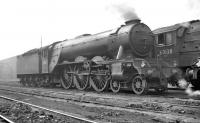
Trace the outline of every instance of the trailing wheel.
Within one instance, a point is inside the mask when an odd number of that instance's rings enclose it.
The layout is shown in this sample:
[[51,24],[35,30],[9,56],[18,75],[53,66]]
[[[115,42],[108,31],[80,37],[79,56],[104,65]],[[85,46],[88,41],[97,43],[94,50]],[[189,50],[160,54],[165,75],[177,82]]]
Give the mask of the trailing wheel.
[[56,86],[56,85],[61,83],[61,78],[57,75],[52,75],[50,81],[46,81],[46,78],[45,81],[46,86],[51,88]]
[[67,72],[66,68],[63,72],[63,74],[61,78],[61,82],[62,86],[64,89],[68,89],[72,87],[73,83],[73,75],[71,73],[67,73]]
[[88,87],[89,83],[89,77],[90,79],[89,75],[79,74],[75,74],[74,77],[74,83],[77,89],[82,91],[83,90],[84,90]]
[[91,85],[95,91],[100,92],[101,92],[107,89],[109,84],[110,78],[109,76],[105,75],[92,75],[91,78],[91,82],[90,80],[91,84]]
[[141,76],[137,76],[133,78],[131,85],[132,89],[134,93],[140,95],[141,94],[145,94],[147,92],[148,88],[147,87],[147,83],[145,79],[144,80]]
[[113,92],[116,93],[120,91],[120,86],[121,88],[120,83],[121,82],[114,80],[113,79],[110,83],[110,87]]

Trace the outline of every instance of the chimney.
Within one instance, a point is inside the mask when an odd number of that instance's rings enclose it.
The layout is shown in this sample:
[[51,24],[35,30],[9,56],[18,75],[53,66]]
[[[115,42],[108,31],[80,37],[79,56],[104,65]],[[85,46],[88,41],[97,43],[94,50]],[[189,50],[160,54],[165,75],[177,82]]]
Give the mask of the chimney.
[[127,21],[124,23],[127,25],[136,23],[140,23],[141,20],[139,19],[135,19]]

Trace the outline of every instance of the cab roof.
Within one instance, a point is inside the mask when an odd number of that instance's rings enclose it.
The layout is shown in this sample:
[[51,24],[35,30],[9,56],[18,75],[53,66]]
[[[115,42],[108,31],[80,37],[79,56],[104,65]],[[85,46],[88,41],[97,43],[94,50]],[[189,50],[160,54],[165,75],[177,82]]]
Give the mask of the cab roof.
[[174,31],[181,27],[186,27],[193,23],[198,22],[200,22],[200,20],[191,20],[193,21],[189,21],[181,23],[180,23],[170,26],[160,28],[153,30],[154,35],[155,34],[158,34],[167,32]]

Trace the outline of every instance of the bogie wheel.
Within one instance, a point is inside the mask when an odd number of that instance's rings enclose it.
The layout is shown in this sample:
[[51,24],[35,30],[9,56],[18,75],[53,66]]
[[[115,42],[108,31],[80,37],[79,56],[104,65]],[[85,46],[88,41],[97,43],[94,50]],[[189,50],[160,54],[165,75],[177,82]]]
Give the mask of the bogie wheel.
[[110,87],[113,92],[116,93],[120,91],[120,86],[121,88],[120,83],[119,81],[112,80],[110,83]]
[[79,74],[75,74],[74,77],[74,83],[77,89],[83,91],[81,90],[85,90],[89,85],[89,80],[90,76],[88,75]]
[[90,83],[94,90],[98,92],[100,92],[105,91],[108,87],[110,79],[109,76],[105,75],[92,75],[91,77],[91,81],[90,82],[92,83]]
[[66,68],[63,72],[63,74],[61,78],[61,84],[64,89],[68,89],[72,87],[73,83],[73,75],[69,73],[68,74]]
[[147,86],[148,88],[146,80],[144,79],[140,76],[137,76],[133,78],[131,85],[132,89],[134,93],[139,95],[144,94],[148,91],[148,90]]

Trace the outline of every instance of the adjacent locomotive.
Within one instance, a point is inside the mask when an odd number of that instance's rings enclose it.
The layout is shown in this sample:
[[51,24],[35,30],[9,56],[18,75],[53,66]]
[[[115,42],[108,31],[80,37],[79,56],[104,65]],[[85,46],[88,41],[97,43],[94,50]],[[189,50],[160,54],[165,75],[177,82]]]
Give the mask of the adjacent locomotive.
[[165,27],[154,30],[154,32],[156,39],[156,57],[161,60],[162,59],[165,76],[168,78],[169,83],[173,84],[174,85],[178,85],[178,81],[182,79],[184,79],[192,84],[196,89],[200,89],[200,59],[200,22],[199,20],[196,20],[192,21],[176,24],[172,26]]
[[167,89],[167,82],[161,68],[158,64],[158,60],[155,59],[154,46],[154,35],[147,25],[140,23],[140,20],[131,20],[126,22],[126,25],[123,25],[119,28],[92,35],[88,34],[81,35],[74,39],[57,42],[51,45],[38,49],[32,50],[23,54],[23,55],[18,56],[17,65],[18,74],[17,75],[23,85],[38,86],[59,83],[66,89],[72,88],[76,88],[80,90],[85,90],[91,88],[98,92],[101,92],[109,88],[114,92],[117,92],[121,89],[131,89],[135,94],[144,94],[148,89],[153,88],[158,91],[163,91]]

